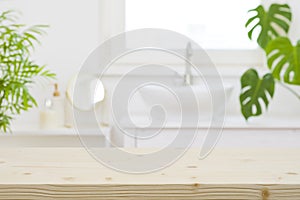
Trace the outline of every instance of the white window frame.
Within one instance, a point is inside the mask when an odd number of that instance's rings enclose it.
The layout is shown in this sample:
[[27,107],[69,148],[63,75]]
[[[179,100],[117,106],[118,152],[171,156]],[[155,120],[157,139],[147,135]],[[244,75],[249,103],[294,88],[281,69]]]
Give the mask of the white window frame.
[[[113,36],[125,31],[126,16],[125,12],[126,8],[126,0],[99,0],[99,15],[100,21],[99,30],[101,38],[100,41],[103,41]],[[261,49],[257,48],[258,49],[246,50],[247,49],[237,50],[228,49],[213,50],[207,49],[206,51],[216,66],[219,67],[264,67],[264,53]],[[125,64],[141,63],[142,60],[137,61],[128,59]],[[161,59],[163,63],[172,64],[169,61]]]

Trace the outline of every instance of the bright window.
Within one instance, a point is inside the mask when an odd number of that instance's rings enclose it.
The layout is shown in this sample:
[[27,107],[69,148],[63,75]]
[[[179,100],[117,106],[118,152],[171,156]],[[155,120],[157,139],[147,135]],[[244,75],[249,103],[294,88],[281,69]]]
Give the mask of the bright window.
[[242,1],[244,0],[161,0],[126,0],[126,30],[129,30],[141,28],[161,28],[173,30],[184,34],[192,39],[206,49],[229,49],[234,50],[238,49],[249,50],[257,48],[256,43],[249,41],[245,27],[245,23],[247,19],[247,11],[252,8],[255,8],[260,2],[260,0]]

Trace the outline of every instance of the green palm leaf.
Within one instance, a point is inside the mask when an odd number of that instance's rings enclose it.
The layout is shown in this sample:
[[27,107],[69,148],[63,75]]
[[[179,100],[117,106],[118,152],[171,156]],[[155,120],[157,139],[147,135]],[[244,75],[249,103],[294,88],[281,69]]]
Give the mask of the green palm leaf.
[[300,40],[294,47],[293,45],[289,39],[285,37],[280,37],[270,42],[271,43],[267,46],[266,50],[268,62],[268,66],[272,72],[273,75],[275,79],[282,80],[282,78],[284,82],[289,84],[300,85]]
[[253,37],[253,32],[258,29],[259,33],[257,38],[257,42],[261,48],[265,49],[268,43],[273,39],[279,36],[283,36],[287,34],[289,30],[291,19],[292,21],[292,15],[290,7],[286,4],[272,4],[267,12],[262,5],[258,6],[258,7],[249,11],[250,12],[257,13],[247,21],[245,26],[249,29],[248,36],[252,41]]
[[257,71],[253,69],[250,69],[245,72],[241,78],[241,82],[242,92],[240,96],[240,101],[241,109],[242,113],[246,120],[250,117],[253,116],[258,116],[262,114],[262,109],[263,103],[267,109],[267,106],[268,108],[270,98],[274,97],[275,82],[273,78],[272,74],[267,74],[261,79],[258,75]]
[[43,66],[38,64],[32,60],[31,55],[32,51],[37,42],[39,44],[39,37],[45,33],[44,30],[47,26],[41,25],[36,25],[28,28],[24,25],[16,23],[17,15],[12,11],[9,11],[0,13],[0,84],[0,132],[9,130],[10,122],[15,115],[19,114],[23,111],[26,111],[35,106],[37,106],[37,102],[31,94],[29,88],[34,82],[35,78],[39,77],[48,78],[54,78],[55,74],[50,71]]

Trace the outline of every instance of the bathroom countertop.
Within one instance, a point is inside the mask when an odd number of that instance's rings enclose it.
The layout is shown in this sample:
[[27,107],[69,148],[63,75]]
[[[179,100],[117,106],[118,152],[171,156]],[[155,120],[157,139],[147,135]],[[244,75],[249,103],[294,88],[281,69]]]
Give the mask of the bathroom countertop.
[[[250,199],[269,200],[273,199],[288,200],[299,200],[300,194],[300,148],[250,149],[243,148],[229,149],[216,149],[204,160],[199,160],[199,152],[196,148],[188,150],[185,155],[170,166],[152,173],[134,174],[122,173],[104,166],[91,157],[85,149],[81,148],[0,148],[0,199],[30,199],[34,200],[49,199],[84,199],[145,200],[149,199],[156,200],[170,199],[175,200],[191,200]],[[113,148],[109,149],[104,149],[95,149],[104,155],[109,155],[106,163],[112,161],[119,166],[129,166],[132,160],[122,156],[113,161],[117,149]],[[177,154],[180,149],[169,149],[166,154],[159,154],[155,160],[160,163],[164,161],[165,156]],[[144,155],[156,149],[124,149],[125,151]],[[150,164],[144,161],[139,163],[139,168],[146,167]],[[137,157],[143,159],[143,155]]]
[[261,119],[257,118],[249,119],[249,121],[247,121],[243,118],[239,116],[232,116],[234,117],[230,117],[226,118],[224,127],[227,128],[248,128],[253,129],[257,128],[268,129],[300,129],[300,118],[286,117],[280,117],[266,118],[268,117]]
[[[291,118],[285,117],[273,117],[260,119],[256,118],[250,119],[247,121],[240,116],[231,116],[224,119],[223,123],[216,123],[225,129],[296,129],[296,130],[300,129],[300,118],[290,117]],[[142,115],[136,115],[131,118],[134,124],[138,127],[145,127],[149,126],[150,122],[149,117]],[[189,124],[183,125],[179,122],[174,122],[170,121],[165,123],[162,127],[169,129],[182,127],[180,128],[196,128],[196,124]],[[199,129],[206,129],[211,127],[211,121],[207,120],[200,120],[198,126]],[[124,119],[121,121],[121,125],[126,128],[135,128],[137,127],[129,126],[128,119]],[[156,126],[154,125],[148,128],[161,128],[161,126]]]
[[[281,118],[277,117],[260,119],[253,118],[246,122],[241,116],[232,116],[225,118],[222,128],[226,130],[250,130],[255,129],[268,130],[300,130],[300,118]],[[76,128],[67,128],[65,127],[49,129],[40,129],[38,125],[18,124],[12,126],[12,133],[19,135],[70,135],[78,135]],[[129,125],[128,119],[123,119],[120,123],[121,127],[128,129],[136,129],[140,127],[144,130],[144,127],[151,128],[162,128],[159,126],[155,126],[155,125],[148,127],[149,123],[149,119],[144,115],[136,115],[131,118],[135,126]],[[199,121],[198,127],[196,125],[192,124],[181,125],[179,122],[168,122],[163,125],[163,128],[168,129],[174,129],[183,128],[192,129],[197,127],[198,129],[207,129],[211,127],[211,122],[207,120],[208,121]],[[92,127],[87,126],[82,133],[89,135],[99,134],[99,127]],[[101,131],[105,133],[110,132],[113,126],[101,126]],[[219,123],[220,125],[223,123]]]
[[[20,125],[20,124],[12,127],[12,134],[17,135],[51,135],[55,136],[60,135],[69,136],[78,135],[78,130],[75,128],[71,128],[63,127],[48,129],[42,129],[37,125],[26,125],[24,124]],[[81,134],[92,135],[97,135],[101,133],[106,134],[110,133],[111,129],[112,128],[108,126],[102,127],[86,127],[86,128],[82,130]]]

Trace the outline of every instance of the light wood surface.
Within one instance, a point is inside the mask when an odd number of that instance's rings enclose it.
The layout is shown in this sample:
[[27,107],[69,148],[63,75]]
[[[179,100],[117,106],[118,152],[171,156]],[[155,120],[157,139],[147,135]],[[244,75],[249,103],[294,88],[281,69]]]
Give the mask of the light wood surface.
[[[204,160],[198,160],[199,150],[195,149],[190,150],[174,164],[160,171],[154,173],[139,175],[132,175],[115,171],[105,167],[96,161],[82,148],[0,148],[0,199],[10,200],[25,199],[39,200],[44,199],[82,199],[87,200],[91,199],[116,200],[215,200],[294,200],[300,200],[300,149],[248,149],[244,148],[234,149],[217,149],[208,157]],[[114,149],[99,149],[107,154],[113,153]],[[133,150],[140,153],[147,150]]]

